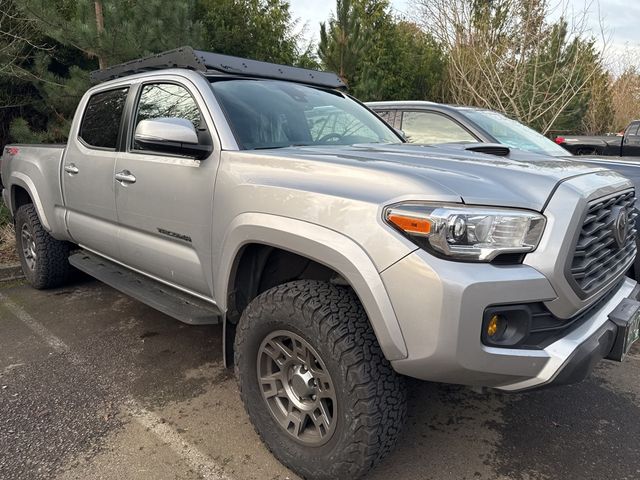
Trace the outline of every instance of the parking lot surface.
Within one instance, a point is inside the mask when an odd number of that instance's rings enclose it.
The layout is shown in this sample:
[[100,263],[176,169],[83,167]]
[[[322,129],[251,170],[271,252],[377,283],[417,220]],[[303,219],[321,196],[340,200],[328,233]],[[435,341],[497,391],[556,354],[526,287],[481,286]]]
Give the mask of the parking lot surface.
[[[193,327],[181,324],[97,282],[85,280],[60,290],[36,291],[20,283],[0,285],[0,479],[148,479],[281,480],[298,478],[270,456],[255,434],[241,405],[232,374],[223,367],[219,326]],[[412,382],[408,424],[397,449],[368,478],[372,480],[462,479],[640,479],[640,349],[637,345],[623,364],[602,363],[593,376],[582,384],[517,395],[479,394],[462,387]]]

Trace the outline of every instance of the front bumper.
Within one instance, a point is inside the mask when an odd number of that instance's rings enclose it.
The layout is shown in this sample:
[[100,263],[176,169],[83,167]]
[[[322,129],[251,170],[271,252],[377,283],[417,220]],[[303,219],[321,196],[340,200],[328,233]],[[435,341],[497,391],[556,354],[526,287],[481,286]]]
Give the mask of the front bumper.
[[484,345],[481,341],[482,315],[487,307],[493,305],[551,301],[557,297],[554,289],[541,273],[527,265],[500,266],[488,264],[459,263],[438,259],[422,251],[416,251],[383,272],[382,277],[400,323],[409,354],[406,359],[393,361],[392,365],[399,373],[425,380],[496,388],[505,391],[517,391],[540,387],[552,383],[567,383],[582,379],[599,360],[607,356],[615,338],[615,326],[608,318],[609,313],[625,298],[631,296],[637,284],[634,280],[625,279],[600,304],[585,315],[578,326],[570,330],[566,335],[542,349],[497,348]]

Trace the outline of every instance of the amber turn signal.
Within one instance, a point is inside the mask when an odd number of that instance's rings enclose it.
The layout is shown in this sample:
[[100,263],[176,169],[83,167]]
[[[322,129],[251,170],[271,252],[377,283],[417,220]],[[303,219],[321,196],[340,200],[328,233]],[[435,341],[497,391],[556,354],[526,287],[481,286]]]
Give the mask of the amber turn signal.
[[402,215],[395,213],[391,213],[388,217],[388,221],[407,233],[417,235],[428,236],[431,231],[431,222],[428,220],[423,218],[419,218]]

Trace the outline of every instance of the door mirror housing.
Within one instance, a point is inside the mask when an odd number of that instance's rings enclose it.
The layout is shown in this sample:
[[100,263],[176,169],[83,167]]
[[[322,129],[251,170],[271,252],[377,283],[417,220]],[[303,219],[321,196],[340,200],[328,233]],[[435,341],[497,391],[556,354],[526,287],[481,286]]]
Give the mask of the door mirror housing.
[[396,128],[394,128],[394,130],[403,140],[408,141],[405,133],[403,130]]
[[206,131],[199,135],[191,121],[181,118],[166,117],[139,121],[135,130],[134,139],[137,145],[144,150],[190,156],[200,159],[206,158],[213,151],[211,139]]

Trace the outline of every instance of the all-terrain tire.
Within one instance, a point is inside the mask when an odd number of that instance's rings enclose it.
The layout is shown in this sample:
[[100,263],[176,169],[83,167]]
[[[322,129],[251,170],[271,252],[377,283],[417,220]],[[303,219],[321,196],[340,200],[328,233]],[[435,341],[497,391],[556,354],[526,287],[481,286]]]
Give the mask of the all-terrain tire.
[[[362,306],[351,289],[332,285],[327,282],[300,280],[274,287],[254,299],[244,312],[239,323],[235,343],[235,371],[241,396],[249,416],[258,434],[269,449],[281,462],[306,479],[321,480],[358,479],[371,469],[393,448],[406,417],[406,388],[404,379],[394,371],[382,352]],[[277,420],[270,410],[258,380],[258,355],[265,338],[279,331],[289,331],[307,341],[322,359],[335,387],[338,413],[335,417],[335,429],[328,442],[319,446],[309,446],[296,441]]]
[[[16,248],[21,261],[22,269],[28,282],[36,289],[54,288],[62,285],[67,281],[71,268],[68,260],[70,248],[70,244],[66,242],[57,240],[50,235],[43,227],[39,220],[37,212],[33,204],[25,204],[18,208],[15,216],[16,230]],[[22,233],[26,229],[33,243],[31,248],[35,254],[35,261],[30,265],[25,253],[25,239]]]

